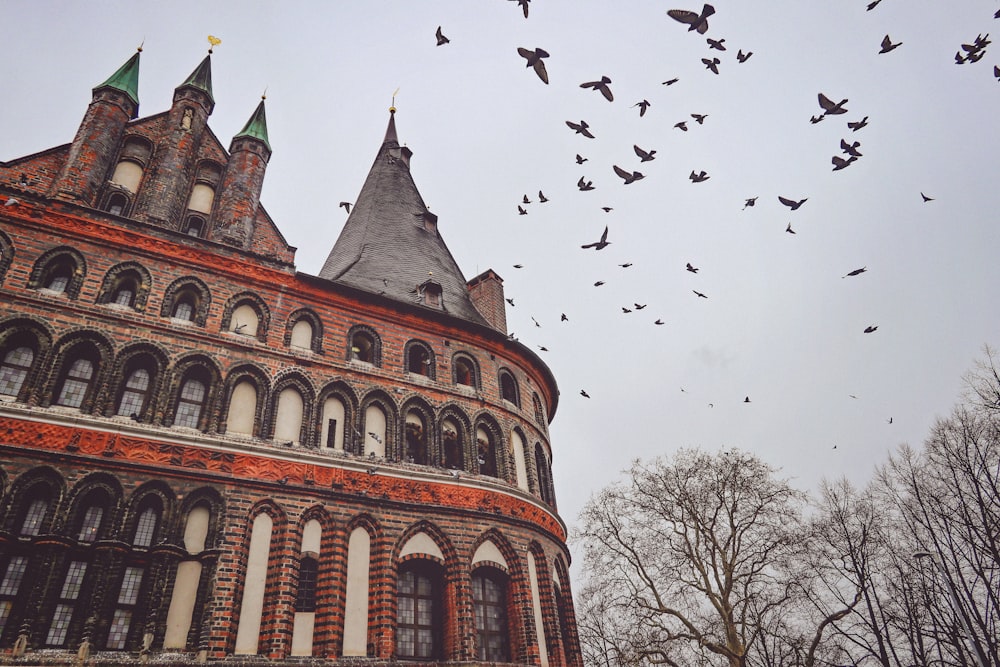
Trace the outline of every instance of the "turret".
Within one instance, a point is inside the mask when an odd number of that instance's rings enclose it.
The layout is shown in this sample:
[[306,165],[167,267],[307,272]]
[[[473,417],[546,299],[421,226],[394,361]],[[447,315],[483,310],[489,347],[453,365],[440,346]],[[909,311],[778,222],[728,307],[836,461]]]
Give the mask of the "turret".
[[103,83],[93,89],[92,100],[69,150],[68,156],[52,188],[53,197],[79,202],[88,206],[95,206],[102,185],[109,176],[128,122],[138,116],[138,75],[141,47],[134,55]]
[[215,104],[212,91],[210,52],[185,81],[175,89],[171,108],[167,114],[166,129],[163,139],[158,145],[158,154],[146,179],[134,217],[147,220],[151,223],[177,229],[181,227],[189,202],[190,178],[209,116],[212,112]]
[[230,157],[224,174],[213,214],[213,237],[227,244],[242,248],[246,248],[252,236],[265,172],[271,153],[267,132],[264,96],[241,131],[234,136],[229,149]]

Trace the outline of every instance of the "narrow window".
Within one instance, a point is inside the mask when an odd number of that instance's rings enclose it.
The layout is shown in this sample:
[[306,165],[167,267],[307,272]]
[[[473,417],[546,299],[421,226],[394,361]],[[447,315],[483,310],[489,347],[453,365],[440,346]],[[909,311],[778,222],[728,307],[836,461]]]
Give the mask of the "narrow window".
[[500,376],[500,384],[501,398],[516,405],[518,404],[517,395],[517,387],[516,382],[512,375],[508,372],[502,372]]
[[20,392],[34,358],[34,353],[32,349],[26,346],[20,346],[7,352],[0,366],[0,395],[17,396]]
[[144,572],[143,568],[130,566],[125,568],[125,570],[110,627],[107,643],[107,648],[114,650],[120,650],[125,648],[134,610],[139,597],[140,588]]
[[131,285],[121,285],[116,291],[113,297],[113,303],[122,306],[130,307],[133,306],[135,295],[135,291]]
[[204,220],[197,216],[190,216],[186,219],[184,233],[189,236],[194,237],[201,237],[204,229]]
[[411,568],[402,572],[399,577],[397,592],[397,653],[399,658],[433,659],[440,656],[440,583],[438,578],[424,568]]
[[145,368],[137,368],[129,376],[120,400],[117,415],[122,416],[129,416],[137,419],[143,414],[149,394],[150,380],[150,374]]
[[506,582],[497,574],[476,573],[472,578],[472,593],[475,619],[478,659],[482,661],[495,662],[507,662],[508,658],[507,605]]
[[412,411],[407,414],[405,424],[405,439],[406,443],[405,460],[409,462],[426,463],[426,430],[424,422],[418,413]]
[[171,315],[172,318],[187,321],[192,321],[194,314],[194,299],[190,294],[186,294],[179,295],[177,301],[174,306]]
[[471,386],[475,386],[475,378],[473,365],[469,360],[460,357],[455,359],[454,365],[455,379],[456,384]]
[[133,545],[137,547],[149,547],[152,543],[155,533],[158,521],[158,513],[154,507],[146,507],[140,514],[136,523],[135,533],[133,539]]
[[125,210],[128,205],[128,199],[123,193],[115,193],[108,199],[107,211],[114,215],[123,215]]
[[43,498],[34,498],[30,502],[21,525],[19,534],[22,536],[36,536],[40,534],[41,529],[48,507],[48,501]]
[[316,608],[316,588],[318,569],[318,562],[315,558],[309,557],[303,557],[300,563],[298,589],[295,604],[295,612],[315,612]]
[[368,335],[361,333],[356,333],[353,337],[351,346],[352,359],[368,363],[373,363],[374,345],[372,339]]
[[94,366],[90,360],[83,358],[78,358],[72,362],[63,382],[62,387],[56,402],[57,405],[74,408],[78,408],[82,405],[93,378]]
[[87,563],[82,561],[72,561],[66,573],[53,616],[50,624],[45,643],[49,646],[61,646],[65,644],[69,627],[84,580],[87,568]]
[[451,469],[462,469],[462,450],[459,433],[459,428],[452,420],[448,419],[442,423],[442,441],[445,467]]
[[477,441],[477,461],[479,474],[495,477],[497,476],[496,458],[495,447],[492,437],[483,429],[479,428],[476,435]]
[[408,371],[412,373],[428,376],[430,375],[430,356],[427,350],[419,345],[412,345],[409,350]]
[[61,293],[65,292],[69,284],[71,276],[71,269],[65,265],[61,265],[56,267],[49,276],[45,284],[45,288],[54,292]]
[[78,541],[87,543],[91,543],[97,540],[100,532],[104,509],[99,506],[93,505],[86,508],[77,537]]
[[178,402],[177,411],[174,421],[174,425],[198,428],[206,394],[205,384],[195,379],[188,379],[183,384]]
[[14,602],[24,577],[28,559],[23,556],[14,556],[9,561],[3,577],[0,581],[0,634],[2,634]]

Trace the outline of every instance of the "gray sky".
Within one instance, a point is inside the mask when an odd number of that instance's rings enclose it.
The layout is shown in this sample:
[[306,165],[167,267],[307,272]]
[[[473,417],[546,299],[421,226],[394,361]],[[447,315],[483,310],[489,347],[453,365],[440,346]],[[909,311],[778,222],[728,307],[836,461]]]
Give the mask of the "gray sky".
[[[159,113],[206,52],[208,33],[223,39],[212,60],[216,108],[209,124],[225,145],[242,128],[265,88],[272,154],[261,201],[297,252],[297,269],[316,275],[347,217],[336,203],[356,197],[382,139],[395,89],[399,138],[413,150],[412,175],[467,279],[490,267],[505,279],[509,329],[551,365],[562,394],[552,430],[555,480],[561,513],[571,525],[590,494],[615,479],[632,458],[668,453],[682,446],[739,447],[756,453],[809,490],[825,476],[864,482],[898,443],[921,444],[936,417],[948,414],[983,343],[997,343],[1000,311],[992,300],[1000,280],[998,107],[1000,46],[988,46],[982,61],[958,66],[953,58],[960,45],[999,28],[997,0],[886,0],[869,12],[865,0],[717,0],[706,37],[667,17],[667,9],[701,10],[700,4],[646,1],[533,0],[527,21],[514,1],[231,2],[189,3],[6,1],[0,120],[0,159],[7,160],[71,141],[92,93],[145,40],[140,73],[140,116]],[[830,171],[841,140],[860,141],[863,157],[843,171]],[[543,84],[515,50],[545,48],[550,85]],[[814,125],[820,91],[850,110]],[[578,85],[604,76],[611,77],[614,103]],[[613,166],[644,172],[646,178],[625,187]],[[574,135],[564,121],[588,121],[596,139]],[[579,247],[598,238],[607,224],[611,245],[599,252]],[[632,144],[657,151],[656,160],[640,165]],[[794,213],[777,202],[778,195],[809,200]],[[903,46],[880,56],[878,46],[886,33]],[[719,76],[707,71],[700,58],[720,57]],[[724,38],[727,52],[710,51],[705,37]],[[845,123],[867,117],[869,126],[852,133]],[[594,192],[577,191],[579,177],[594,181]],[[644,98],[652,104],[643,118],[632,105]],[[452,43],[434,46],[438,24]],[[687,179],[691,170],[709,173],[703,184]],[[754,55],[739,65],[737,48]],[[524,193],[534,202],[516,213]],[[701,126],[689,114],[709,114]],[[551,201],[537,204],[539,188]]]

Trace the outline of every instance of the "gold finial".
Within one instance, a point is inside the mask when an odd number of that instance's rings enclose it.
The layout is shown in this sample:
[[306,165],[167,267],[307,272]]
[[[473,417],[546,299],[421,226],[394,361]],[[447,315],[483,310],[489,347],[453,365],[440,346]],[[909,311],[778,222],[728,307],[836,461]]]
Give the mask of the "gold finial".
[[391,105],[389,109],[390,113],[394,114],[396,112],[395,101],[395,97],[398,93],[399,91],[399,87],[397,87],[397,89],[393,92],[392,97],[392,101]]
[[220,45],[222,40],[212,35],[208,35],[207,38],[210,44],[210,47],[208,51],[209,54],[212,54],[215,46]]
[[143,38],[140,44],[137,48],[137,52],[141,53],[143,51],[144,39],[145,38]]
[[262,94],[261,98],[262,100],[266,100],[266,98],[268,86],[265,86],[264,92]]

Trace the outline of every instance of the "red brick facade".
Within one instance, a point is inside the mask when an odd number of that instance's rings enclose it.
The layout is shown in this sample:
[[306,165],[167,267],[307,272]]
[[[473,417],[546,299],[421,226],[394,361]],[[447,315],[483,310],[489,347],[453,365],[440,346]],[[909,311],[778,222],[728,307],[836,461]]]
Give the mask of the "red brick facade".
[[[206,126],[215,100],[195,86],[179,87],[171,111],[132,121],[129,97],[108,86],[97,89],[74,143],[0,164],[0,663],[25,664],[245,661],[384,663],[409,660],[399,641],[401,572],[413,569],[433,584],[433,651],[421,657],[444,663],[493,662],[578,667],[581,663],[569,580],[565,525],[555,512],[548,424],[559,400],[550,371],[534,353],[505,335],[502,285],[491,271],[472,302],[493,327],[295,271],[291,249],[257,201],[271,147],[249,135],[234,139],[231,158]],[[371,538],[365,655],[344,656],[349,539],[359,527]],[[481,574],[499,583],[504,654],[484,653],[473,585]],[[314,600],[301,580],[306,524],[320,527]],[[265,567],[249,579],[253,522],[263,512],[271,519]],[[244,598],[263,585],[256,652],[236,646],[240,626],[251,627]],[[191,194],[198,183],[215,189],[214,208],[192,228]],[[131,159],[143,175],[136,193],[110,182],[118,164]],[[299,612],[315,604],[308,653],[292,646]],[[370,360],[358,360],[359,334],[375,348]],[[251,311],[257,332],[246,336],[237,320]],[[419,349],[429,367],[415,367],[412,350]],[[334,403],[343,410],[339,422],[329,419]],[[149,152],[133,160],[128,145]],[[290,342],[308,330],[307,346]],[[538,577],[529,577],[529,553]]]

